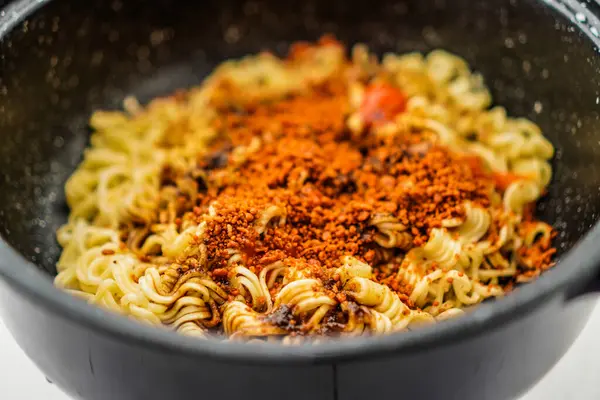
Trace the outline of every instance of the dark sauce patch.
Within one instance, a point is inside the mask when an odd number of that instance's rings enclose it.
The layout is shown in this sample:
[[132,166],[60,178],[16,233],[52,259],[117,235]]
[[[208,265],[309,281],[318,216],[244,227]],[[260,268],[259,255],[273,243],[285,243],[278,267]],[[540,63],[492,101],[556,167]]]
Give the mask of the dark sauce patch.
[[290,307],[286,305],[282,305],[270,314],[264,317],[264,321],[268,323],[283,329],[287,331],[291,331],[298,330],[296,323],[295,318]]

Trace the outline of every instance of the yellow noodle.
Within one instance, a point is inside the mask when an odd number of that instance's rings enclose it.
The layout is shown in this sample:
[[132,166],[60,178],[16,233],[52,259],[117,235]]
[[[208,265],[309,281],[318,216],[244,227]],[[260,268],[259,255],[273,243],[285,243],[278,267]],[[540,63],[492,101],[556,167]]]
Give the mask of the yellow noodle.
[[[361,78],[349,81],[347,127],[354,136],[364,135],[367,124],[358,110],[364,99],[367,79],[384,77],[409,96],[405,111],[387,123],[372,127],[369,133],[382,138],[414,131],[422,132],[432,141],[458,153],[478,156],[489,171],[502,174],[511,173],[518,177],[502,192],[492,191],[489,208],[465,201],[464,217],[447,219],[431,231],[427,243],[414,248],[411,227],[404,224],[393,213],[372,215],[368,223],[374,234],[373,265],[344,254],[328,282],[312,270],[276,261],[255,271],[237,249],[227,249],[227,275],[217,280],[210,272],[217,260],[209,260],[206,244],[209,220],[218,217],[218,203],[210,204],[201,224],[192,219],[176,222],[181,215],[180,200],[193,207],[207,174],[197,167],[198,156],[206,155],[219,130],[213,125],[223,84],[236,88],[229,96],[238,101],[268,100],[299,92],[339,74],[345,62],[340,46],[317,46],[313,56],[287,62],[267,53],[221,64],[202,85],[187,92],[182,100],[174,96],[142,106],[131,96],[124,101],[125,111],[96,111],[91,118],[92,136],[82,162],[64,186],[70,212],[68,222],[56,232],[63,251],[57,265],[56,285],[86,301],[150,324],[163,325],[188,336],[203,338],[219,328],[231,339],[281,337],[284,344],[302,344],[306,335],[323,332],[331,315],[343,315],[343,326],[336,328],[341,336],[384,334],[458,316],[485,299],[505,294],[497,282],[516,275],[519,267],[529,267],[517,254],[520,248],[551,240],[552,228],[543,222],[523,223],[525,206],[538,200],[551,181],[553,147],[533,121],[509,117],[503,107],[490,108],[491,96],[480,75],[472,72],[465,60],[439,49],[430,53],[386,54],[380,64],[363,44],[352,50],[352,69]],[[293,209],[278,203],[262,208],[252,224],[257,235],[285,225]],[[247,145],[235,147],[229,155],[229,170],[219,177],[216,184],[240,167],[265,144],[256,136]],[[373,267],[395,268],[392,273],[406,287],[406,298],[379,282]],[[180,172],[175,186],[161,185],[161,172],[165,167]],[[287,189],[296,191],[310,178],[310,171],[304,170]],[[341,293],[334,292],[329,285],[339,280]]]

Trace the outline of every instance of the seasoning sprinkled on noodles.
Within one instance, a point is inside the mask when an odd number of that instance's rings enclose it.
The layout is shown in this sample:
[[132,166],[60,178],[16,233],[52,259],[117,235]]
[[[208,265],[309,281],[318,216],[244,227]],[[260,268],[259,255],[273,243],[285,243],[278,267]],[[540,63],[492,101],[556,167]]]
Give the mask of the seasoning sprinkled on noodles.
[[553,265],[552,227],[534,218],[532,209],[550,181],[553,148],[533,122],[508,117],[503,107],[490,108],[491,98],[480,76],[471,72],[464,60],[440,50],[428,54],[386,55],[381,63],[360,44],[346,60],[343,46],[329,36],[314,44],[296,43],[285,60],[266,53],[222,64],[200,87],[152,101],[145,108],[129,97],[124,112],[96,112],[90,121],[94,131],[83,161],[66,184],[66,195],[71,211],[69,222],[57,232],[63,249],[55,284],[93,303],[149,323],[165,325],[181,333],[202,338],[222,332],[233,340],[279,338],[291,345],[316,336],[341,337],[400,331],[458,316],[485,299],[505,295],[515,284],[529,281]]

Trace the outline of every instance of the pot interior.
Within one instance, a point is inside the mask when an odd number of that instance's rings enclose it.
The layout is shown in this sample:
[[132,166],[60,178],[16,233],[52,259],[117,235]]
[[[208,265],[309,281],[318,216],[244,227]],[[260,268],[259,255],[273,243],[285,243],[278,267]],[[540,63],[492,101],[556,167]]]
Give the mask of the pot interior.
[[52,276],[60,250],[54,232],[68,217],[62,186],[79,161],[88,137],[87,121],[93,109],[118,107],[125,96],[132,94],[142,101],[199,83],[222,60],[268,49],[283,54],[293,40],[314,40],[324,33],[332,33],[348,45],[364,41],[377,53],[419,51],[443,48],[460,55],[485,76],[497,104],[504,105],[512,115],[530,118],[539,124],[556,148],[553,182],[537,210],[541,219],[551,222],[560,232],[556,239],[559,255],[568,251],[598,220],[600,213],[600,167],[594,162],[600,155],[600,61],[592,42],[583,31],[590,29],[583,13],[570,20],[551,7],[563,7],[562,2],[525,0],[433,0],[357,2],[350,7],[344,0],[271,2],[222,0],[197,2],[123,0],[54,0],[47,3],[5,35],[0,45],[0,234],[8,243]]

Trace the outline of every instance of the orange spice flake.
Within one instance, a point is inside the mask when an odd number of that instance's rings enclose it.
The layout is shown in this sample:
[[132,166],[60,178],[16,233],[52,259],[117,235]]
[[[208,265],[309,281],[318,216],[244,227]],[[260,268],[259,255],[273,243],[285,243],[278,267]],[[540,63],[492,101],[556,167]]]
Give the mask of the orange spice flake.
[[391,120],[395,115],[404,111],[406,107],[407,98],[400,90],[390,84],[382,83],[376,83],[368,86],[365,93],[363,101],[360,107],[360,113],[364,121],[369,124],[374,123],[374,124],[383,123]]

